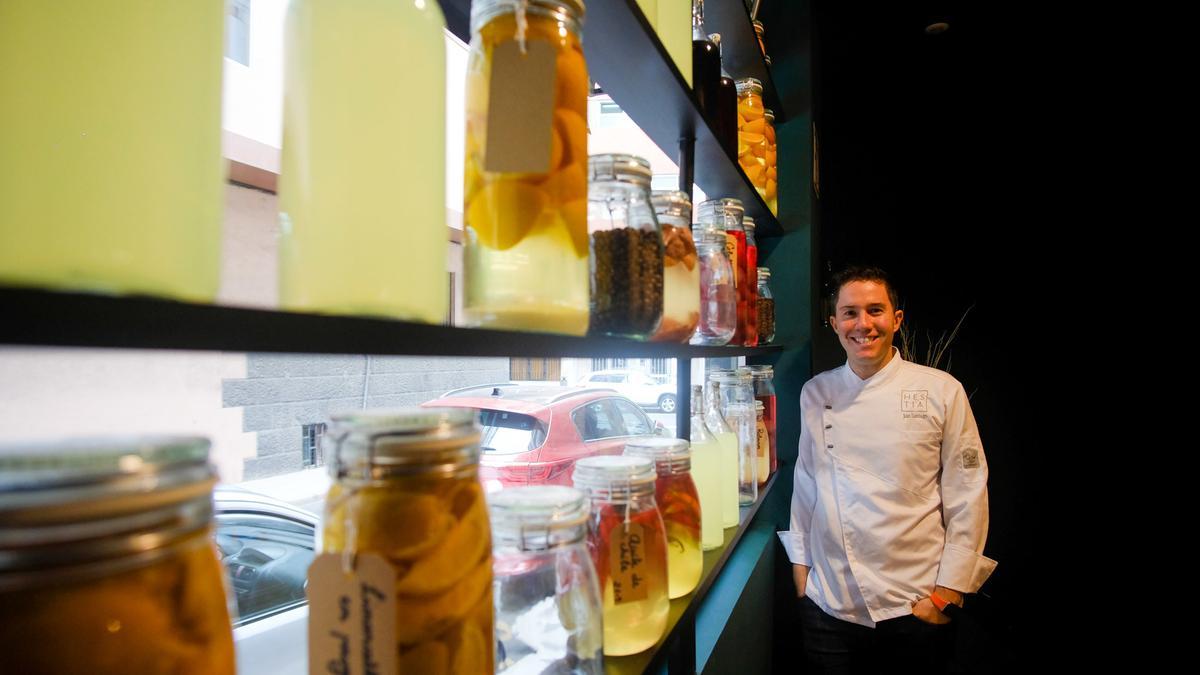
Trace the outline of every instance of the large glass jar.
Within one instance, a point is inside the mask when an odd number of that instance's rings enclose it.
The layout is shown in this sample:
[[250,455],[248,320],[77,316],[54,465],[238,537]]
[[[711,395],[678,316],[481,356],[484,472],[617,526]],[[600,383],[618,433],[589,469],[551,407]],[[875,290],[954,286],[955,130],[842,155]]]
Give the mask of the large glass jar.
[[747,336],[749,316],[748,305],[749,296],[748,287],[747,249],[745,233],[742,224],[744,209],[741,201],[733,198],[724,198],[705,201],[700,204],[698,216],[701,225],[715,226],[724,230],[726,237],[726,253],[733,271],[734,283],[737,301],[737,321],[735,331],[728,344],[743,345]]
[[773,367],[769,365],[754,365],[749,367],[752,377],[755,400],[761,402],[764,410],[764,419],[769,441],[770,473],[774,473],[778,466],[776,445],[777,413],[777,399],[773,381]]
[[599,675],[603,672],[602,649],[603,645],[602,606],[595,568],[586,546],[588,501],[581,491],[564,486],[532,486],[506,489],[488,496],[493,536],[494,604],[496,615],[496,638],[498,643],[497,672],[532,673],[552,672],[575,675]]
[[752,377],[748,370],[740,368],[735,371],[731,370],[715,370],[709,372],[708,377],[720,384],[720,409],[723,416],[736,435],[738,446],[738,475],[739,505],[743,506],[753,504],[757,499],[758,469],[757,444],[757,434],[753,404]]
[[748,293],[747,304],[747,316],[746,335],[744,343],[747,347],[759,345],[757,309],[757,273],[758,249],[755,236],[756,224],[753,218],[749,216],[743,216],[743,227],[746,239],[746,269],[748,282],[746,288]]
[[692,472],[700,499],[701,515],[701,544],[704,551],[716,549],[724,543],[721,488],[722,482],[721,448],[715,436],[708,429],[704,419],[703,385],[693,385],[691,395],[690,440],[692,455]]
[[778,189],[777,152],[775,122],[775,114],[769,109],[764,109],[764,117],[765,121],[764,132],[766,143],[765,159],[766,163],[766,181],[765,194],[766,204],[772,213],[778,214]]
[[663,238],[650,199],[651,172],[649,163],[640,157],[618,154],[606,154],[589,157],[588,228],[591,244],[591,310],[589,334],[646,339],[658,329],[663,314]]
[[0,4],[0,283],[111,293],[149,294],[201,302],[213,300],[218,288],[225,175],[221,151],[222,50],[226,3],[221,0],[177,2],[96,2],[92,0],[3,0]]
[[[477,478],[480,431],[474,411],[467,409],[424,409],[362,411],[333,415],[333,428],[321,439],[332,444],[325,452],[334,480],[326,500],[321,543],[324,554],[339,554],[345,574],[354,574],[354,561],[369,553],[383,558],[395,572],[396,635],[400,672],[492,673],[494,652],[490,526],[482,488]],[[310,655],[315,647],[310,633]]]
[[775,339],[775,302],[769,284],[771,274],[769,268],[759,267],[758,273],[757,313],[759,340],[759,344],[769,344]]
[[686,193],[679,191],[654,191],[652,195],[652,203],[661,228],[664,243],[663,314],[659,329],[652,338],[656,341],[675,342],[688,342],[700,321],[700,264],[691,228],[691,203]]
[[691,453],[689,440],[655,436],[633,438],[626,443],[624,454],[630,456],[646,457],[655,461],[657,474],[655,498],[664,522],[668,548],[668,594],[671,599],[686,596],[699,584],[703,563],[701,548],[701,509],[699,495],[691,474]]
[[604,655],[619,656],[637,653],[653,646],[665,632],[669,609],[667,547],[664,524],[655,500],[655,463],[648,458],[604,455],[577,460],[573,476],[574,485],[589,496],[591,507],[588,537],[588,546],[598,574],[604,610]]
[[590,85],[580,40],[584,9],[582,0],[478,0],[471,5],[471,41],[467,67],[464,206],[464,312],[468,325],[582,335],[587,331],[589,303],[589,246],[587,224],[587,98]]
[[764,108],[762,97],[762,84],[755,77],[736,80],[738,103],[738,161],[746,175],[761,197],[766,201],[767,175],[766,153],[768,148],[766,140]]
[[721,407],[721,386],[712,375],[714,371],[710,371],[708,384],[708,393],[705,400],[705,425],[717,441],[720,449],[721,483],[720,487],[721,499],[722,527],[727,528],[738,525],[740,516],[739,506],[740,480],[739,460],[740,448],[737,433],[725,418]]
[[217,475],[208,462],[209,441],[200,438],[159,438],[104,439],[0,448],[0,672],[18,674],[158,675],[165,673],[235,674],[235,665],[227,588],[211,536],[212,490]]
[[447,314],[445,198],[445,67],[444,22],[439,4],[343,0],[293,0],[288,7],[285,26],[284,133],[279,190],[280,226],[280,303],[289,310],[386,316],[440,324]]
[[737,316],[737,300],[732,266],[726,253],[726,236],[722,226],[711,223],[697,223],[693,231],[693,240],[695,244],[700,267],[700,320],[690,342],[697,345],[718,346],[727,344],[736,330]]

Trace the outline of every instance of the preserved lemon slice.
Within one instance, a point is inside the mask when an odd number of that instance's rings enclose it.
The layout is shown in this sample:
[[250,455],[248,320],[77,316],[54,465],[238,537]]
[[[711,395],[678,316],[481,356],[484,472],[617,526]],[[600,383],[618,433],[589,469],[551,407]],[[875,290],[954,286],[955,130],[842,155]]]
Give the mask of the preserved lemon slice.
[[541,184],[542,189],[547,193],[549,199],[560,204],[579,199],[587,199],[587,179],[583,166],[579,163],[569,163],[549,175]]
[[407,651],[401,653],[397,671],[402,675],[440,675],[459,671],[450,671],[449,666],[450,657],[448,647],[440,641],[430,641],[419,644]]
[[589,250],[589,240],[587,228],[587,202],[586,198],[574,200],[565,203],[560,207],[564,223],[572,241],[577,257],[587,257]]
[[557,108],[554,113],[554,123],[563,139],[565,151],[564,162],[584,166],[587,160],[587,125],[584,117],[578,113],[566,108]]
[[772,167],[776,166],[777,160],[777,152],[773,149],[768,149],[766,152],[765,157],[767,164]]
[[425,554],[440,543],[453,523],[453,518],[444,512],[439,499],[429,495],[394,493],[366,488],[359,494],[332,508],[324,529],[324,545],[327,550],[340,551],[347,549],[345,525],[348,508],[356,508],[355,520],[358,524],[357,549],[363,551],[376,551],[391,559],[400,561],[411,560]]
[[[768,181],[777,181],[777,171],[776,167],[772,165],[768,167],[767,171],[767,175]],[[768,158],[768,161],[771,161],[771,158]]]
[[764,134],[768,142],[773,145],[776,143],[776,139],[775,130],[773,126],[765,126]]
[[582,54],[576,45],[559,50],[556,61],[557,81],[556,106],[567,109],[582,117],[586,115],[587,96],[589,89],[589,81],[586,63]]
[[748,120],[741,128],[742,131],[755,134],[763,134],[765,126],[765,117],[752,120]]
[[488,645],[480,628],[470,623],[463,623],[457,633],[457,642],[454,646],[452,661],[452,673],[466,675],[492,673],[488,663]]
[[397,640],[400,644],[413,644],[431,639],[462,619],[473,607],[485,592],[491,597],[491,561],[489,555],[481,561],[458,583],[441,595],[420,598],[397,595],[397,622],[396,626]]
[[453,526],[438,546],[414,563],[407,574],[395,585],[398,593],[426,595],[441,592],[460,580],[481,557],[489,544],[489,530],[487,516],[482,500],[478,495],[463,519]]
[[497,180],[482,187],[468,206],[466,224],[473,229],[482,244],[496,250],[506,250],[521,241],[533,226],[546,206],[546,194],[536,186],[514,180]]
[[765,176],[765,167],[761,165],[756,164],[749,166],[743,165],[743,168],[746,170],[747,176],[750,179],[751,183],[756,185],[762,182]]
[[760,133],[742,132],[740,135],[740,140],[753,148],[764,142],[764,136]]
[[745,119],[747,124],[751,121],[762,118],[763,116],[762,108],[757,108],[743,103],[739,103],[738,108],[738,113]]

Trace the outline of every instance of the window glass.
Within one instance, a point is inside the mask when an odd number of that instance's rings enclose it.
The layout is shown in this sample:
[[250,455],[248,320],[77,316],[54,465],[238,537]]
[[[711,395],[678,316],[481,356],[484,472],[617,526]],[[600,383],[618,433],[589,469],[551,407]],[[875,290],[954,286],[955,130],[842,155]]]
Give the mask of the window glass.
[[584,441],[588,441],[614,437],[622,434],[622,428],[617,417],[606,399],[602,399],[588,404],[574,412],[573,419],[576,427]]
[[654,426],[640,409],[626,400],[614,399],[613,403],[621,417],[626,435],[649,435],[654,433]]
[[481,410],[480,423],[482,427],[481,448],[486,454],[516,454],[537,449],[546,441],[546,431],[542,423],[533,416],[497,410]]
[[233,622],[236,627],[306,603],[305,588],[308,568],[313,559],[315,523],[305,524],[272,514],[236,512],[216,516],[215,539],[219,555],[225,567],[236,602],[237,616]]

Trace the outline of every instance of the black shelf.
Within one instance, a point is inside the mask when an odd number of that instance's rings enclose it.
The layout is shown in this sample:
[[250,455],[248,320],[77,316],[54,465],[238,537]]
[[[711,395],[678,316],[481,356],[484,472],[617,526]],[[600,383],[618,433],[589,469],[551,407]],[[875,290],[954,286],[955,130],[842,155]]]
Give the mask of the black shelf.
[[306,314],[187,303],[140,297],[119,297],[0,287],[0,344],[106,348],[209,350],[223,351],[387,355],[575,357],[596,356],[658,358],[715,358],[757,355],[783,350],[781,346],[748,347],[700,347],[680,344],[650,343],[612,338],[573,337],[549,334],[447,327],[383,319]]
[[666,668],[670,672],[695,672],[695,620],[697,611],[751,524],[756,514],[771,492],[781,471],[777,471],[759,490],[758,498],[752,505],[740,508],[738,526],[725,529],[725,541],[721,547],[705,552],[701,581],[693,593],[671,600],[667,628],[664,635],[652,648],[640,653],[621,657],[605,657],[605,675],[629,675],[660,672]]

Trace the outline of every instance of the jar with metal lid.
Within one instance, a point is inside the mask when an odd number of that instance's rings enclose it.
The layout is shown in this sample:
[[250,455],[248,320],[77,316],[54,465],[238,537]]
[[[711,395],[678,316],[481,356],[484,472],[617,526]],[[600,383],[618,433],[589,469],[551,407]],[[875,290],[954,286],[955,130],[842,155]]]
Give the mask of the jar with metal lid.
[[774,473],[777,468],[776,432],[777,410],[777,399],[773,381],[773,367],[769,365],[753,365],[748,367],[751,371],[755,399],[763,404],[764,413],[763,418],[768,435],[770,455],[770,472]]
[[739,507],[740,479],[739,462],[740,448],[737,433],[723,415],[721,401],[721,385],[713,376],[714,371],[710,371],[707,384],[708,392],[705,401],[705,425],[717,441],[720,449],[719,457],[721,478],[720,490],[721,498],[722,528],[738,526],[740,515]]
[[659,326],[663,311],[663,237],[650,200],[651,169],[648,160],[625,154],[603,154],[589,157],[588,229],[591,240],[591,310],[589,334],[644,339],[653,335]]
[[131,675],[187,672],[234,675],[235,669],[229,599],[217,553],[211,540],[212,490],[217,475],[208,461],[209,442],[201,438],[150,437],[99,439],[0,448],[0,632],[0,673],[74,673]]
[[709,372],[709,378],[719,384],[721,413],[736,435],[738,443],[738,453],[739,505],[748,505],[757,501],[757,436],[753,403],[752,377],[749,371],[743,368],[735,370],[715,370]]
[[691,228],[692,204],[686,193],[679,191],[654,191],[651,198],[657,219],[661,227],[664,244],[663,300],[663,316],[658,330],[651,339],[656,341],[677,342],[688,342],[700,320],[700,281],[701,273],[697,250]]
[[657,477],[655,498],[664,522],[668,547],[668,596],[672,599],[687,595],[699,584],[703,563],[701,548],[701,510],[698,491],[691,474],[691,452],[689,440],[655,436],[631,438],[625,445],[624,455],[646,457],[655,461]]
[[732,266],[726,253],[726,236],[722,226],[711,223],[697,223],[693,230],[693,240],[696,246],[700,269],[700,319],[690,342],[695,345],[718,346],[727,344],[736,330],[737,316],[737,299]]
[[[482,487],[477,478],[480,433],[475,410],[452,408],[353,411],[332,416],[333,427],[322,438],[333,481],[326,500],[321,543],[323,550],[313,568],[333,554],[345,576],[359,575],[358,564],[381,559],[394,574],[395,638],[399,672],[492,673],[494,653],[490,527]],[[323,589],[309,572],[309,590],[313,606]],[[313,609],[310,613],[310,662],[322,636],[313,635]]]
[[759,345],[757,309],[757,273],[758,251],[756,239],[756,222],[751,216],[743,216],[743,223],[746,239],[747,278],[750,282],[746,284],[748,293],[747,304],[747,320],[745,346],[755,346]]
[[757,313],[759,340],[759,344],[769,344],[775,339],[775,302],[769,284],[771,274],[769,268],[759,267],[758,273]]
[[604,610],[604,655],[621,656],[641,652],[653,646],[665,632],[669,609],[667,547],[664,524],[655,500],[656,476],[654,461],[643,457],[607,456],[584,457],[576,462],[573,477],[574,485],[588,495],[591,507],[588,534],[588,547],[597,571]]
[[496,637],[499,649],[496,672],[545,672],[598,675],[603,672],[602,604],[595,568],[586,546],[589,507],[587,497],[579,490],[561,486],[532,486],[506,489],[488,496],[493,538],[494,604],[496,615]]
[[765,118],[761,82],[753,77],[736,80],[738,103],[738,161],[750,182],[765,202],[766,196],[767,180]]
[[737,300],[737,322],[735,331],[728,344],[743,345],[747,335],[749,314],[747,305],[749,298],[747,286],[748,281],[747,250],[745,231],[743,227],[744,207],[740,200],[732,198],[724,198],[705,201],[700,204],[698,216],[700,224],[716,226],[724,229],[726,237],[726,254],[733,270],[734,282]]
[[766,144],[765,156],[766,176],[766,183],[764,197],[769,210],[774,214],[778,214],[778,190],[777,151],[775,121],[775,116],[772,110],[764,108],[764,133]]
[[756,453],[757,459],[756,474],[759,487],[765,484],[772,472],[771,463],[770,443],[766,425],[764,421],[764,405],[762,401],[755,399],[754,404],[756,423]]
[[582,335],[587,331],[589,300],[589,245],[587,223],[587,100],[590,84],[580,38],[585,6],[581,0],[477,0],[471,4],[471,36],[467,67],[464,181],[464,311],[468,325]]

